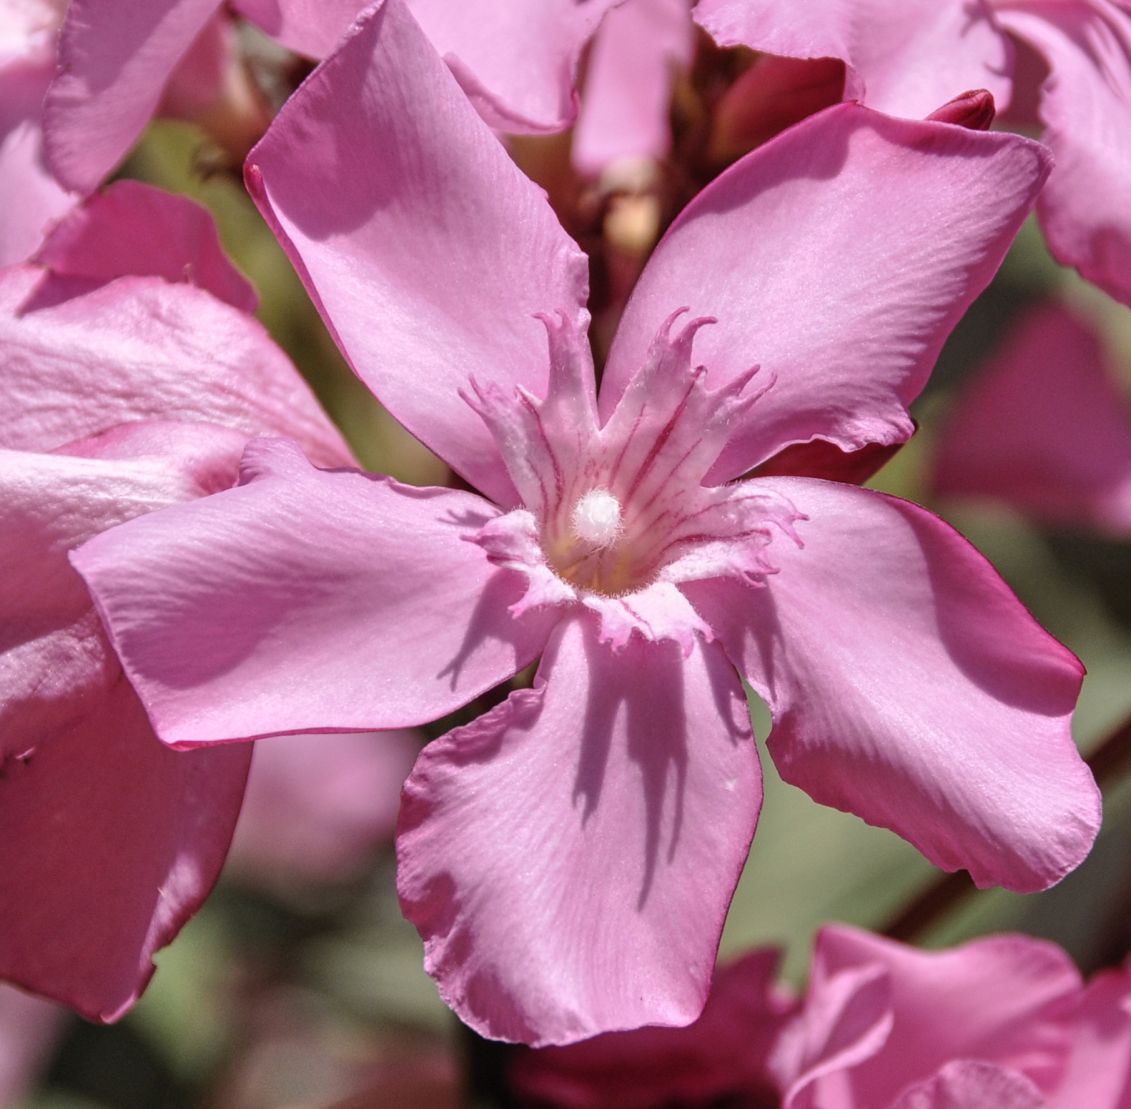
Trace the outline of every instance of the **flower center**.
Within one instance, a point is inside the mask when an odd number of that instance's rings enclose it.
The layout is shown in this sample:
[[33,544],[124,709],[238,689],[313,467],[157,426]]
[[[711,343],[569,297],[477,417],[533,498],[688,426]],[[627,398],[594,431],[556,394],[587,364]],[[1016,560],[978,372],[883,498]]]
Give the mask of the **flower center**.
[[620,501],[606,489],[593,489],[582,496],[574,507],[571,518],[572,531],[576,538],[600,548],[605,548],[613,544],[622,533],[622,515]]

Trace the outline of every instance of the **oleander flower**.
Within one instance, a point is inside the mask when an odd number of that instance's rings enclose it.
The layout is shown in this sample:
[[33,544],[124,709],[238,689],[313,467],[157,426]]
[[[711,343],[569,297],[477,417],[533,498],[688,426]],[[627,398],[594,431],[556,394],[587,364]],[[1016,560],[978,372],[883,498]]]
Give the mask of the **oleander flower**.
[[842,472],[906,439],[914,428],[907,412],[952,324],[991,277],[1048,170],[1043,149],[1019,137],[891,118],[842,104],[789,131],[734,166],[690,204],[655,251],[626,310],[597,393],[587,333],[585,258],[474,111],[402,4],[392,0],[369,11],[283,110],[248,162],[247,180],[356,371],[409,429],[440,453],[479,492],[409,488],[377,475],[317,468],[293,442],[260,439],[247,448],[239,488],[135,520],[86,544],[74,557],[160,737],[178,747],[295,732],[399,727],[445,716],[540,659],[534,684],[426,747],[405,787],[398,842],[401,905],[425,938],[427,967],[460,1017],[492,1037],[563,1043],[612,1029],[692,1021],[705,1001],[722,922],[755,828],[762,786],[740,673],[769,701],[776,721],[769,747],[784,776],[823,801],[900,832],[937,864],[1022,891],[1050,885],[1080,861],[1097,831],[1098,794],[1067,730],[1082,675],[1078,661],[1039,628],[985,561],[939,519],[911,504],[811,475]]
[[[326,465],[348,464],[351,455],[293,368],[253,319],[220,297],[245,301],[251,290],[224,258],[203,212],[188,201],[124,183],[73,215],[44,249],[55,267],[22,265],[0,270],[0,343],[5,353],[0,385],[0,676],[0,902],[7,907],[0,942],[0,976],[100,1020],[114,1020],[132,1005],[153,973],[152,953],[173,938],[207,895],[223,863],[242,799],[251,746],[176,753],[159,744],[105,637],[88,593],[68,561],[68,551],[92,535],[135,515],[231,486],[244,445],[255,432],[292,434]],[[217,293],[150,274],[168,268],[216,288]],[[122,237],[133,199],[134,231],[159,226],[162,235]],[[122,272],[127,253],[140,276]]]
[[1131,211],[1125,201],[1131,182],[1131,12],[1124,0],[1066,0],[1062,3],[1020,0],[889,0],[848,6],[830,1],[800,6],[784,0],[699,0],[693,17],[721,45],[741,45],[794,58],[839,58],[847,64],[846,95],[893,114],[918,117],[967,88],[987,88],[1003,109],[1013,96],[1023,103],[1037,98],[1037,90],[1026,87],[1041,65],[1018,71],[1022,86],[1013,88],[1014,40],[1037,52],[1047,69],[1039,91],[1039,116],[1056,164],[1038,202],[1038,214],[1053,256],[1124,303],[1131,303]]

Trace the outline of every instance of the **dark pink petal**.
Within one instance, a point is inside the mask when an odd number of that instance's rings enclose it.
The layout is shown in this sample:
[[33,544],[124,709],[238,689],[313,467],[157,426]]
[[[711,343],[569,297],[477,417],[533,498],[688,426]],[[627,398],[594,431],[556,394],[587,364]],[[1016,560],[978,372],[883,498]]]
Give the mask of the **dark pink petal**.
[[616,161],[634,158],[660,159],[671,146],[669,115],[675,70],[690,67],[695,42],[686,0],[628,0],[607,15],[590,51],[581,111],[572,138],[572,161],[582,172],[597,174]]
[[762,948],[718,969],[701,1018],[684,1028],[645,1028],[599,1036],[567,1047],[552,1047],[520,1054],[510,1074],[511,1084],[523,1099],[564,1109],[595,1109],[615,1105],[619,1109],[649,1109],[668,1104],[702,1105],[720,1103],[775,1104],[776,1088],[766,1068],[766,1058],[795,1004],[775,983],[781,953]]
[[1131,182],[1131,9],[1110,0],[1081,0],[1075,3],[1004,5],[1000,14],[1004,24],[1043,54],[1052,71],[1042,89],[1040,116],[1046,126],[1044,138],[1055,154],[1055,168],[1039,200],[1038,213],[1053,254],[1118,299],[1131,305],[1131,211],[1126,201]]
[[242,739],[283,732],[381,729],[439,718],[516,673],[537,655],[557,615],[540,611],[518,621],[506,609],[521,593],[521,578],[491,566],[478,546],[464,541],[498,511],[475,495],[436,489],[417,489],[355,471],[326,472],[312,468],[292,442],[260,439],[248,447],[240,488],[146,517],[96,537],[72,557],[101,610],[121,659],[163,741],[176,745]]
[[892,119],[848,103],[810,118],[751,153],[702,191],[670,228],[645,269],[628,305],[610,354],[600,400],[606,417],[647,351],[660,323],[679,306],[720,321],[697,337],[696,350],[714,387],[736,379],[756,363],[776,383],[744,419],[737,421],[732,440],[711,472],[712,480],[732,478],[790,444],[822,438],[845,450],[904,441],[913,429],[906,407],[922,388],[944,339],[967,306],[992,277],[1047,173],[1048,157],[1038,145],[1011,135],[975,132],[943,124]]
[[54,71],[54,52],[51,46],[49,28],[43,31],[44,42],[33,46],[27,57],[5,58],[0,47],[0,265],[7,265],[24,260],[38,247],[48,226],[75,203],[76,198],[57,182],[44,163],[42,123],[42,101]]
[[156,110],[170,74],[219,6],[222,0],[70,0],[59,47],[59,71],[46,97],[45,128],[49,161],[59,181],[83,194],[92,192],[129,151]]
[[153,973],[152,955],[175,935],[207,895],[221,868],[239,809],[251,748],[244,746],[188,753],[170,751],[157,741],[136,698],[124,677],[100,699],[100,711],[41,745],[27,760],[8,760],[0,784],[0,903],[9,907],[0,936],[0,976],[63,1003],[93,1020],[111,1021],[122,1015],[137,999]]
[[1100,1109],[1125,1109],[1131,1102],[1131,986],[1126,967],[1101,972],[1088,983],[1078,1018],[1076,1034],[1067,1072],[1050,1099],[1050,1105],[1058,1109],[1077,1109],[1083,1105]]
[[555,131],[570,125],[576,114],[575,77],[580,53],[608,10],[619,0],[538,0],[537,4],[522,0],[408,0],[411,11],[488,125],[512,133]]
[[246,435],[208,425],[137,423],[70,447],[64,456],[0,450],[0,611],[0,758],[24,755],[77,719],[102,713],[102,696],[121,674],[93,612],[87,590],[68,562],[68,552],[88,538],[115,524],[178,501],[203,495],[233,484]]
[[1043,1109],[1049,1104],[1039,1089],[1024,1075],[985,1062],[960,1060],[944,1065],[935,1075],[907,1090],[891,1105],[891,1109],[971,1109],[982,1106],[998,1109]]
[[1131,405],[1120,385],[1107,370],[1102,345],[1094,331],[1062,306],[1051,301],[1025,317],[957,401],[941,431],[934,486],[941,495],[991,497],[1017,507],[1041,520],[1061,524],[1086,524],[1120,536],[1131,536]]
[[938,518],[914,505],[854,487],[809,479],[766,478],[751,482],[782,494],[810,518],[795,525],[804,547],[776,541],[766,553],[781,569],[759,590],[720,581],[683,586],[743,673],[769,702],[775,721],[768,745],[783,777],[823,802],[898,832],[944,870],[968,869],[978,886],[999,885],[1022,892],[1046,888],[1081,862],[1094,838],[1100,819],[1098,791],[1071,738],[1069,723],[1084,671],[1074,656],[1044,632],[980,555]]
[[206,209],[185,197],[168,193],[137,181],[121,179],[60,221],[33,259],[59,275],[106,280],[128,275],[154,275],[200,287],[248,314],[254,313],[258,299],[250,283],[237,271],[222,249],[214,222]]
[[819,1101],[815,1094],[830,1078],[835,1090],[841,1074],[880,1052],[888,1038],[892,1027],[891,982],[881,966],[861,966],[829,977],[808,991],[802,1010],[782,1034],[774,1050],[771,1064],[784,1091],[782,1104],[787,1109],[847,1109],[853,1103],[821,1090],[824,1095]]
[[275,346],[259,323],[200,290],[150,277],[124,278],[57,302],[33,307],[45,274],[38,267],[24,266],[0,272],[0,346],[5,350],[6,370],[0,377],[0,405],[4,414],[0,445],[12,449],[47,450],[128,422],[148,419],[204,421],[251,433],[283,434],[296,438],[317,463],[349,466],[351,453],[285,355]]
[[859,0],[848,6],[836,0],[808,0],[803,5],[787,0],[700,0],[693,16],[721,46],[744,45],[767,53],[799,58],[840,58],[849,65],[849,78],[846,95],[879,110],[919,119],[964,90],[988,88],[1002,107],[1009,100],[1011,58],[1007,40],[993,21],[990,5],[982,0]]
[[422,738],[407,730],[384,733],[339,733],[275,737],[271,742],[257,744],[229,863],[248,883],[274,885],[298,882],[335,882],[356,877],[374,851],[391,842],[397,819],[401,788],[420,749]]
[[234,0],[233,7],[272,38],[287,48],[314,58],[322,58],[328,54],[366,4],[368,0]]
[[598,644],[591,620],[584,618],[564,623],[547,648],[534,689],[516,692],[494,711],[426,746],[406,785],[398,838],[398,884],[403,910],[425,939],[425,965],[460,1018],[485,1035],[540,1045],[567,1042],[644,1024],[685,1025],[698,1017],[706,999],[722,923],[753,833],[761,798],[760,776],[742,689],[718,647],[697,645],[685,660],[674,642],[651,644],[634,637],[618,653]]
[[[944,951],[924,951],[844,926],[827,926],[820,934],[815,951],[810,994],[818,994],[847,972],[883,968],[890,977],[892,1028],[882,1051],[856,1063],[850,1071],[814,1088],[817,1104],[823,1104],[822,1094],[841,1089],[851,1091],[850,1105],[887,1106],[913,1083],[923,1082],[954,1060],[981,1060],[1023,1075],[1041,1092],[1054,1090],[1065,1069],[1075,1028],[1075,1017],[1083,989],[1079,972],[1061,947],[1020,935],[990,937]],[[952,1105],[946,1100],[921,1104]]]
[[513,488],[485,425],[458,394],[470,378],[511,388],[520,383],[541,396],[549,366],[544,328],[532,314],[560,310],[580,319],[586,295],[586,260],[558,224],[541,190],[524,178],[473,110],[401,3],[392,0],[363,17],[343,44],[293,96],[249,159],[248,183],[354,367],[398,419],[480,489],[502,503],[514,503]]

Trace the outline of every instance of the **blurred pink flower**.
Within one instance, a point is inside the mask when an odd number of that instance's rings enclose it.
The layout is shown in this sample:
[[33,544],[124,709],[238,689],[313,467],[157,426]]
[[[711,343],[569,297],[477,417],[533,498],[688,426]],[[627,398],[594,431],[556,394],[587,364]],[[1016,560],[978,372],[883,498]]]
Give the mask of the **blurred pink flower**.
[[392,842],[402,786],[419,751],[422,739],[410,730],[390,733],[343,733],[279,736],[270,743],[257,745],[229,860],[229,872],[251,883],[275,889],[298,883],[340,882],[356,877],[376,848]]
[[1131,404],[1116,378],[1107,369],[1101,340],[1087,324],[1063,307],[1051,301],[1032,311],[1008,334],[1000,349],[961,394],[942,427],[933,483],[939,495],[997,499],[1049,524],[1090,526],[1116,537],[1131,538]]
[[68,1014],[56,1005],[0,984],[0,1105],[17,1106],[26,1104],[25,1098],[42,1071],[61,1033]]
[[586,330],[584,257],[475,113],[403,6],[391,1],[367,14],[285,108],[250,160],[247,180],[355,369],[397,417],[483,493],[410,488],[373,475],[317,469],[290,442],[253,442],[237,489],[134,521],[85,545],[75,557],[161,738],[179,747],[290,732],[403,727],[450,713],[542,657],[534,685],[426,747],[406,786],[399,840],[401,905],[425,937],[427,966],[456,1012],[487,1035],[544,1043],[571,1041],[611,1029],[692,1021],[704,1004],[723,918],[754,830],[762,788],[740,673],[768,699],[777,722],[769,746],[784,776],[818,798],[900,832],[940,865],[1019,890],[1047,887],[1080,861],[1096,833],[1099,797],[1067,729],[1082,675],[1079,663],[1036,625],[984,560],[940,520],[909,503],[809,476],[735,479],[797,445],[823,439],[829,456],[900,443],[913,432],[908,411],[953,323],[992,276],[1047,172],[1043,150],[1027,140],[838,106],[791,130],[733,167],[692,202],[656,249],[627,308],[596,397]]
[[[179,755],[158,743],[103,634],[89,597],[67,554],[90,535],[141,513],[228,487],[249,436],[260,431],[293,434],[328,465],[349,463],[349,452],[287,360],[255,321],[201,289],[151,276],[114,276],[116,243],[98,245],[121,232],[123,198],[145,199],[147,189],[131,184],[86,208],[78,235],[90,266],[73,273],[70,230],[44,249],[63,272],[27,265],[0,270],[0,342],[5,350],[0,431],[0,676],[0,902],[9,907],[0,937],[0,976],[68,1004],[93,1020],[114,1020],[134,1002],[153,972],[152,952],[170,941],[208,893],[224,860],[242,794],[251,749],[233,747]],[[164,234],[135,240],[133,257],[138,270],[195,265],[200,278],[228,292],[250,291],[220,253],[215,237],[194,240],[203,212],[183,199],[150,197],[137,214],[142,228],[159,212]],[[182,243],[192,248],[177,259],[166,254]]]
[[[1040,113],[1045,139],[1055,155],[1055,166],[1038,202],[1038,213],[1053,254],[1122,302],[1131,304],[1131,205],[1126,204],[1131,178],[1131,12],[1123,0],[873,0],[847,6],[835,0],[798,5],[790,0],[699,0],[694,17],[720,45],[739,45],[796,58],[842,58],[849,74],[845,94],[886,112],[919,118],[966,89],[988,88],[1002,109],[1011,101],[1014,35],[1039,53],[1049,68],[1040,92]],[[1030,99],[1030,89],[1018,89],[1019,99]]]

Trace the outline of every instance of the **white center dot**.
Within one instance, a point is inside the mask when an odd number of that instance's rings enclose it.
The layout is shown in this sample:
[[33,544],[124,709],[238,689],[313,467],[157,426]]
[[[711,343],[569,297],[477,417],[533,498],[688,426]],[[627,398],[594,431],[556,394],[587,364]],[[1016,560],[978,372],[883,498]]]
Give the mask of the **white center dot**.
[[613,544],[622,532],[622,516],[620,503],[615,496],[605,489],[594,489],[583,495],[575,505],[571,519],[572,532],[579,539],[603,547]]

